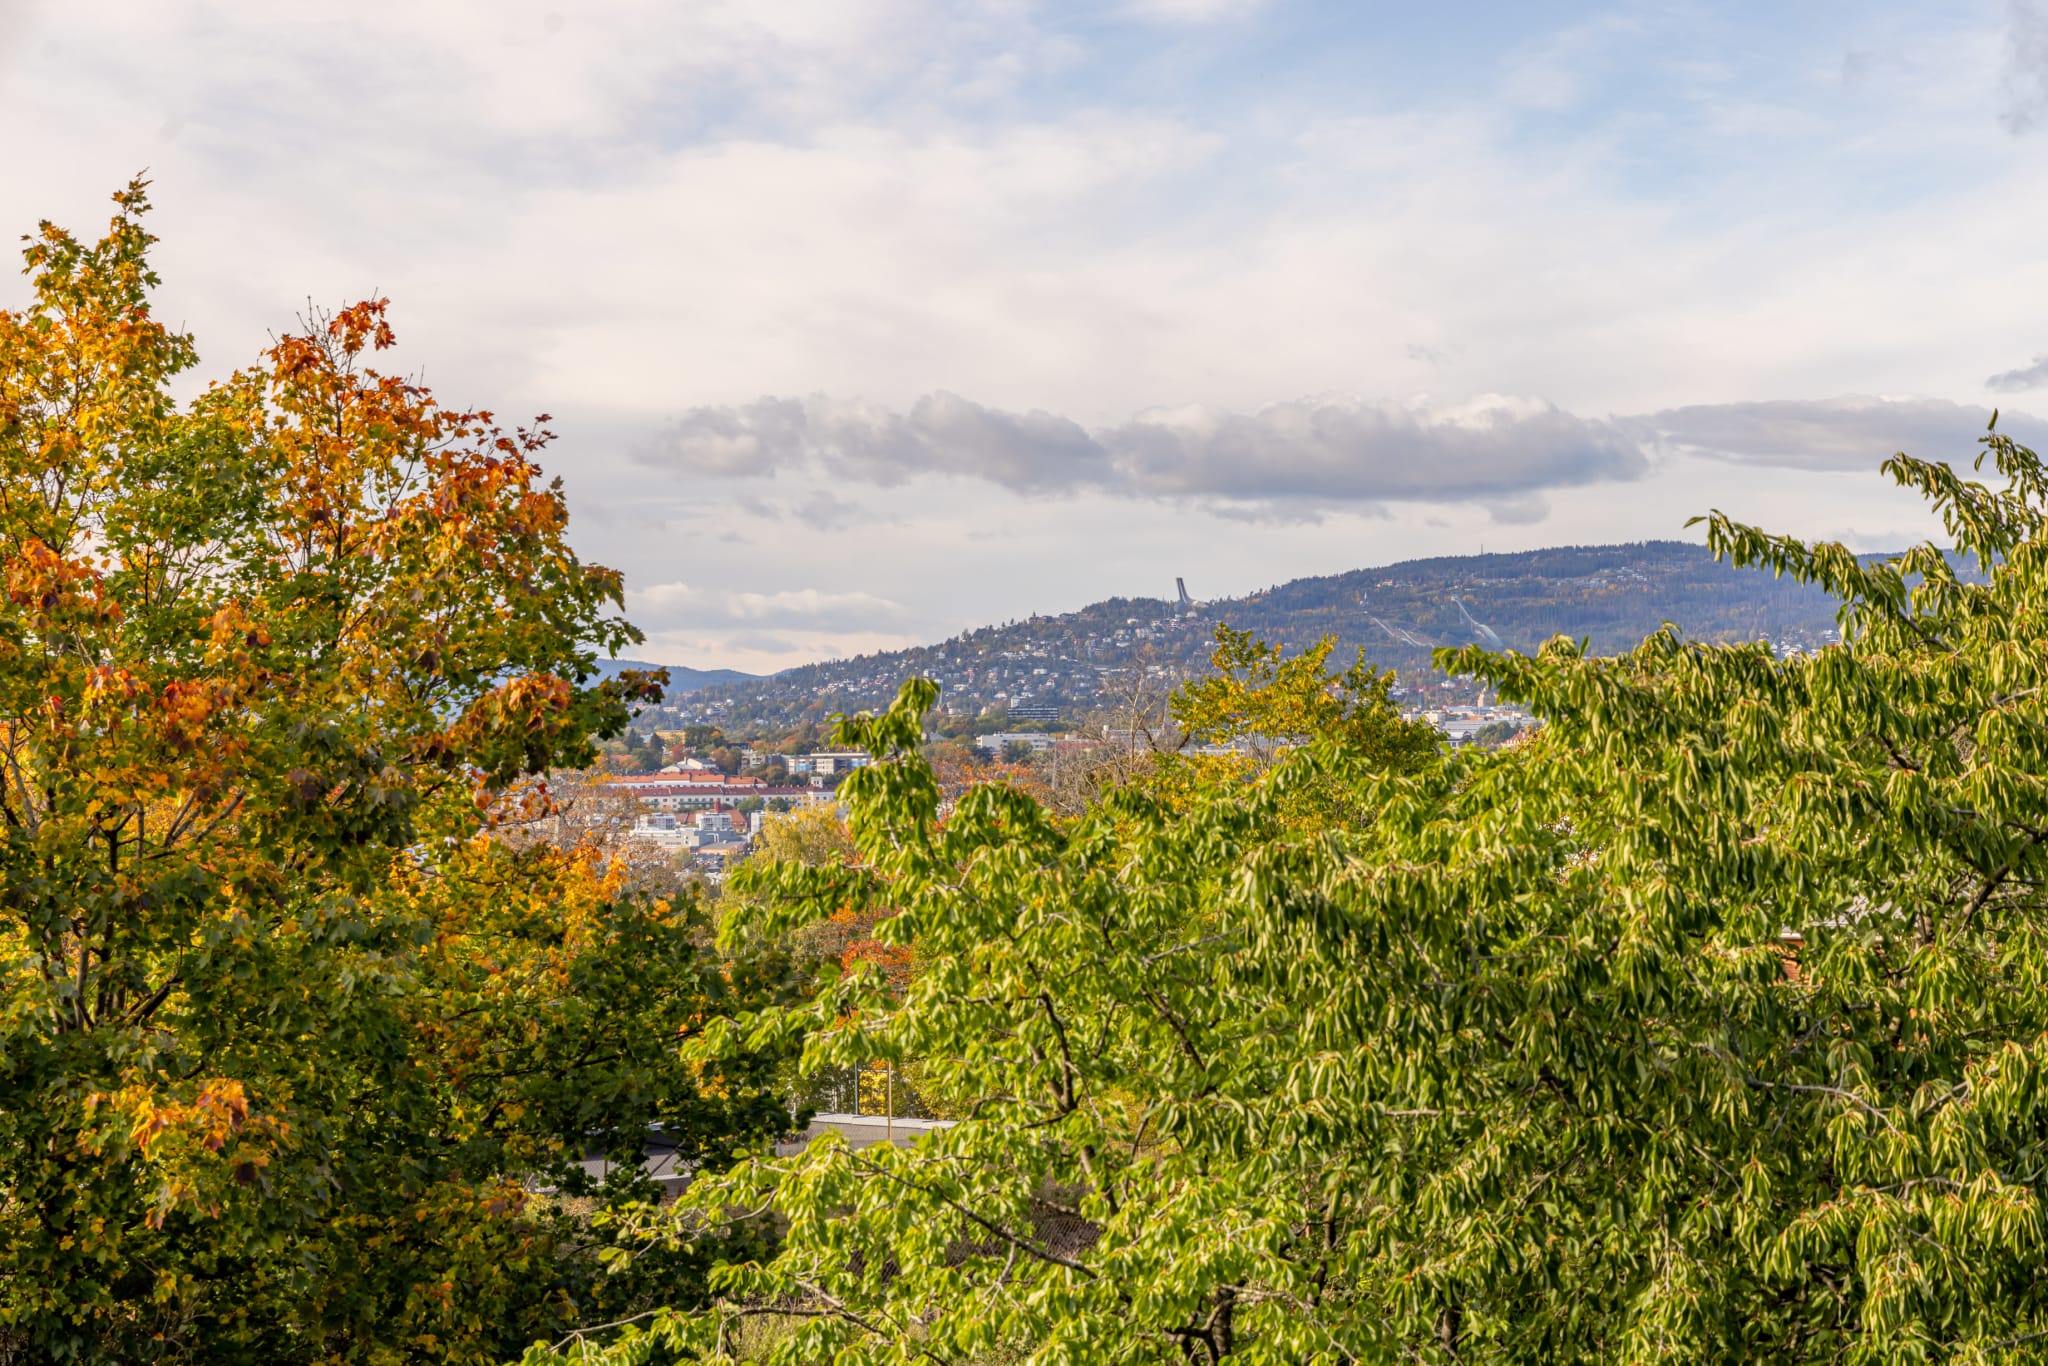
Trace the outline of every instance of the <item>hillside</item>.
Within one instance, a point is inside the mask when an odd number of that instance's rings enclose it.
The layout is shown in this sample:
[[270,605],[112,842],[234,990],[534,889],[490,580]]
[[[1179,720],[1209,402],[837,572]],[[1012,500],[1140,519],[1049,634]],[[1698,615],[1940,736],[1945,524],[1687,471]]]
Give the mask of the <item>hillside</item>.
[[1294,581],[1240,598],[1198,602],[1185,610],[1164,599],[1112,599],[1066,614],[980,628],[939,644],[799,667],[765,678],[706,687],[670,709],[678,720],[716,720],[729,728],[786,725],[886,703],[903,678],[916,673],[940,679],[948,710],[1053,708],[1061,720],[1074,720],[1128,687],[1139,670],[1159,678],[1205,667],[1214,626],[1220,621],[1296,649],[1330,634],[1346,659],[1361,645],[1374,665],[1399,671],[1406,686],[1442,685],[1429,664],[1434,647],[1478,642],[1529,653],[1553,634],[1588,639],[1596,652],[1622,652],[1668,620],[1692,638],[1711,641],[1766,639],[1790,648],[1813,648],[1834,636],[1833,604],[1817,590],[1715,562],[1702,546],[1680,542],[1651,542],[1419,560]]
[[600,677],[606,679],[614,678],[624,671],[666,669],[670,675],[665,695],[673,699],[713,686],[742,684],[758,680],[757,676],[730,669],[699,670],[685,666],[659,664],[634,660],[600,660],[597,665]]

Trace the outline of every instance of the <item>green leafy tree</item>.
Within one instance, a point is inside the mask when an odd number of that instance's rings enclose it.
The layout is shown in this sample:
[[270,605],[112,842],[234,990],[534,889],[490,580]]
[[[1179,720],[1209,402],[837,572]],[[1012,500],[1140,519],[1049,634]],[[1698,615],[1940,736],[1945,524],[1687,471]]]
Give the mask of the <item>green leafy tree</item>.
[[1512,741],[1523,734],[1525,728],[1518,723],[1510,721],[1495,721],[1479,727],[1473,731],[1470,737],[1471,743],[1487,749],[1495,749]]
[[1333,677],[1327,664],[1336,642],[1327,636],[1290,658],[1280,646],[1259,641],[1249,633],[1218,625],[1211,674],[1185,684],[1171,699],[1170,713],[1192,740],[1205,743],[1243,746],[1247,754],[1266,758],[1293,747],[1318,741],[1337,744],[1364,761],[1384,769],[1405,770],[1427,763],[1439,740],[1430,728],[1401,720],[1390,701],[1395,676],[1372,669],[1361,650],[1353,666]]
[[647,1289],[600,1275],[597,1241],[533,1189],[581,1190],[586,1149],[634,1162],[654,1120],[687,1155],[723,1153],[788,1121],[765,1089],[771,1060],[741,1057],[703,1072],[669,1047],[731,1003],[763,1004],[781,990],[776,964],[709,961],[693,903],[632,900],[590,851],[500,837],[550,810],[537,774],[593,760],[592,736],[617,736],[634,701],[658,697],[658,676],[595,685],[595,657],[640,639],[618,615],[620,578],[571,553],[562,491],[534,463],[545,429],[508,430],[370,365],[393,340],[382,301],[359,304],[275,342],[259,368],[235,373],[181,404],[171,385],[197,362],[192,343],[152,316],[144,186],[133,184],[97,244],[45,223],[26,249],[33,298],[0,317],[0,1267],[0,1356],[14,1361],[483,1361]]
[[[1826,589],[1840,604],[1841,643],[1800,659],[1658,633],[1626,656],[1592,658],[1561,639],[1530,656],[1456,652],[1439,659],[1547,720],[1525,744],[1394,767],[1367,760],[1346,735],[1311,732],[1264,771],[1203,784],[1169,804],[1135,783],[1062,825],[1011,788],[975,789],[942,822],[931,776],[910,754],[929,685],[849,732],[887,759],[847,781],[857,862],[832,869],[764,868],[764,925],[791,925],[864,900],[897,908],[876,934],[918,947],[919,974],[896,996],[851,973],[812,1006],[712,1031],[702,1054],[805,1035],[808,1066],[915,1058],[973,1100],[962,1121],[903,1150],[817,1143],[796,1159],[759,1158],[693,1190],[685,1211],[642,1231],[651,1249],[765,1202],[789,1222],[779,1255],[718,1272],[722,1300],[587,1354],[621,1361],[658,1344],[725,1360],[750,1315],[802,1325],[770,1351],[772,1361],[2030,1362],[2048,1341],[2042,1210],[2048,1153],[2048,473],[2034,454],[1995,434],[1985,440],[1992,481],[1899,456],[1886,469],[1937,507],[1972,573],[1932,546],[1880,563],[1711,518],[1714,551]],[[1352,800],[1292,805],[1295,793],[1342,785]]]
[[689,725],[683,729],[680,743],[684,752],[675,756],[679,758],[692,754],[701,754],[725,745],[725,735],[719,727],[706,725]]

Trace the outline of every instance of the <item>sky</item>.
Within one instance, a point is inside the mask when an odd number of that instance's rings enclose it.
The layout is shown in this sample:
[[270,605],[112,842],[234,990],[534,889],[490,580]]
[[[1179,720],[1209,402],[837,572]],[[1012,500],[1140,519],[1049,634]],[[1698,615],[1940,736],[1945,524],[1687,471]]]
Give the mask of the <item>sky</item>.
[[[96,233],[113,191],[141,170],[152,179],[161,316],[194,332],[210,376],[246,363],[309,308],[389,296],[401,367],[453,404],[551,416],[579,555],[624,570],[645,659],[753,671],[945,638],[962,629],[1121,595],[1217,597],[1416,556],[1676,537],[1710,508],[1780,531],[1887,550],[1940,532],[1922,505],[1877,472],[1893,451],[1966,462],[1995,405],[2002,429],[2048,444],[2048,142],[2048,2],[1382,3],[1378,0],[582,0],[362,0],[349,6],[0,0],[0,126],[10,130],[0,233],[29,233],[42,218]],[[27,295],[0,277],[0,307]]]

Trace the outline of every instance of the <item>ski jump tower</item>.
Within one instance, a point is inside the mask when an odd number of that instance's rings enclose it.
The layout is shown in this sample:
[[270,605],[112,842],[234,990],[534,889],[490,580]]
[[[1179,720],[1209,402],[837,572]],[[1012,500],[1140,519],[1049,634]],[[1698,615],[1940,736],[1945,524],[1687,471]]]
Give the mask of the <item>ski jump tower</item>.
[[1183,612],[1190,610],[1195,606],[1194,602],[1190,597],[1185,587],[1184,578],[1176,576],[1176,585],[1178,597],[1177,609]]

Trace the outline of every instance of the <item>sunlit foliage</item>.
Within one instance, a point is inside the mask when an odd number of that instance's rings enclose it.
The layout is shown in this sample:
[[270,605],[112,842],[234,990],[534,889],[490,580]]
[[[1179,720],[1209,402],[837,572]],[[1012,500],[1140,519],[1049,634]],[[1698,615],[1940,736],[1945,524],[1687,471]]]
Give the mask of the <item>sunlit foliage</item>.
[[[931,686],[913,681],[894,710],[848,730],[885,760],[846,782],[858,863],[779,877],[752,922],[773,930],[866,902],[894,908],[876,934],[916,946],[918,973],[900,994],[852,972],[811,1005],[709,1030],[699,1055],[803,1037],[811,1065],[912,1058],[973,1104],[910,1151],[819,1143],[794,1159],[761,1157],[693,1190],[684,1210],[644,1231],[650,1249],[766,1203],[790,1224],[778,1256],[721,1270],[717,1306],[634,1326],[587,1359],[732,1359],[756,1315],[786,1327],[760,1360],[1092,1362],[2035,1361],[2048,1341],[2042,1200],[2048,1172],[2048,476],[2037,456],[1994,434],[1984,443],[1990,481],[1900,456],[1886,468],[1940,509],[1970,573],[1930,546],[1879,564],[1710,518],[1717,553],[1822,586],[1841,602],[1842,643],[1799,658],[1657,634],[1623,657],[1589,657],[1562,639],[1529,656],[1459,651],[1439,658],[1546,719],[1540,732],[1499,752],[1422,756],[1371,741],[1393,724],[1367,688],[1363,733],[1333,704],[1362,690],[1327,679],[1274,714],[1291,739],[1264,767],[1219,767],[1164,795],[1137,780],[1062,821],[1012,789],[975,789],[946,816],[914,745]],[[1275,704],[1220,683],[1190,693],[1215,725]],[[1243,641],[1239,681],[1274,686],[1289,666]]]
[[133,184],[97,243],[45,224],[27,245],[30,302],[0,316],[0,1354],[8,1360],[482,1361],[616,1302],[628,1282],[597,1275],[590,1240],[537,1187],[575,1189],[586,1144],[633,1158],[650,1121],[714,1155],[786,1123],[751,1057],[699,1069],[673,1049],[728,1002],[772,999],[774,965],[723,965],[704,954],[693,903],[623,899],[614,871],[582,849],[493,839],[494,824],[545,813],[536,774],[586,761],[658,679],[593,686],[593,659],[639,638],[619,616],[620,578],[571,553],[563,494],[534,463],[548,433],[439,405],[423,387],[370,364],[394,339],[383,300],[363,302],[276,340],[259,365],[175,400],[196,351],[152,313],[144,186]]

